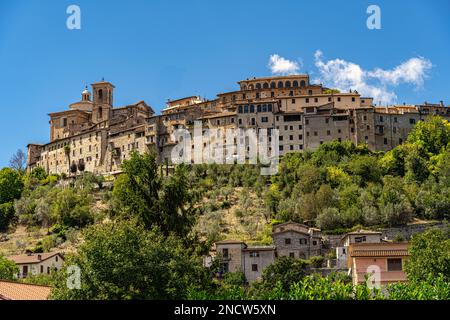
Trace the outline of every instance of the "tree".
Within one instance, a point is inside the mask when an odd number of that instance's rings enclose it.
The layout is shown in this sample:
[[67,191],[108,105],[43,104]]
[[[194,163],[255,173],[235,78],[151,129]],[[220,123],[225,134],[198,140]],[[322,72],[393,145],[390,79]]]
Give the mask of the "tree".
[[18,149],[15,154],[11,157],[9,164],[11,168],[17,171],[24,171],[26,167],[27,159],[26,154],[21,150],[23,149]]
[[421,234],[417,234],[412,237],[411,245],[409,251],[410,257],[406,264],[406,271],[408,279],[412,281],[427,281],[430,277],[435,278],[442,276],[445,282],[450,282],[450,240],[446,234],[442,231],[437,229],[430,229]]
[[19,273],[19,269],[14,262],[11,261],[7,259],[7,258],[0,254],[0,280],[14,280],[16,275]]
[[56,222],[68,227],[83,227],[93,222],[93,217],[90,211],[91,198],[83,192],[78,192],[75,190],[70,188],[61,191],[57,194],[51,206],[51,219]]
[[439,116],[431,116],[425,120],[427,121],[421,121],[416,124],[411,132],[409,133],[407,141],[409,143],[421,147],[428,154],[436,154],[440,153],[443,148],[447,147],[450,142],[450,122],[446,120]]
[[175,168],[175,172],[170,176],[165,178],[158,175],[158,168],[154,154],[148,154],[140,155],[134,152],[129,160],[123,162],[122,169],[124,174],[119,177],[114,184],[113,195],[117,200],[120,208],[120,213],[132,217],[137,217],[149,230],[156,225],[165,236],[174,233],[181,237],[186,237],[190,231],[195,221],[195,211],[190,202],[192,198],[191,193],[188,186],[187,169],[184,165],[180,165]]
[[306,270],[309,264],[306,261],[289,257],[284,256],[276,259],[272,264],[265,268],[262,274],[262,279],[257,285],[256,283],[257,290],[269,290],[274,287],[279,283],[284,290],[289,290],[291,283],[300,281],[306,274]]
[[39,181],[41,181],[47,178],[47,174],[45,170],[41,167],[37,167],[33,169],[32,170],[30,175],[33,179],[34,178]]
[[16,171],[10,168],[5,168],[0,171],[0,204],[14,201],[16,199],[20,198],[24,185],[21,175]]
[[[147,230],[135,221],[116,220],[115,221],[89,227],[84,233],[84,240],[76,254],[66,259],[65,267],[58,275],[52,295],[52,299],[106,299],[111,300],[131,299],[135,300],[146,299],[182,299],[186,297],[188,288],[199,288],[208,283],[209,275],[201,264],[201,259],[184,248],[179,240],[173,236],[165,237],[160,234],[157,229]],[[67,288],[67,267],[72,265],[80,266],[81,272],[81,290],[71,290]]]
[[14,204],[11,202],[6,203],[0,204],[0,231],[4,231],[7,230],[10,224],[14,217]]

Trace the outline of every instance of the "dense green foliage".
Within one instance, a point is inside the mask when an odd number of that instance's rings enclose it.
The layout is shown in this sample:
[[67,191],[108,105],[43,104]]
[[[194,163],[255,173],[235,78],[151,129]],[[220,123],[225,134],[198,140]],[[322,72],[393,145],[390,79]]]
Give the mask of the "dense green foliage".
[[189,288],[204,286],[208,283],[207,272],[202,266],[199,258],[192,254],[192,251],[185,248],[180,240],[173,236],[164,236],[156,229],[146,230],[143,225],[133,221],[118,220],[94,226],[87,229],[84,234],[84,242],[79,248],[77,253],[66,260],[66,267],[75,265],[81,268],[81,290],[69,290],[66,285],[66,270],[61,271],[52,295],[56,299],[178,299],[183,298]]
[[410,255],[406,268],[409,280],[417,282],[426,281],[430,279],[436,279],[441,277],[443,281],[450,282],[450,240],[448,235],[441,231],[436,229],[431,229],[421,234],[418,234],[413,237],[411,242]]
[[190,202],[191,198],[187,183],[187,171],[185,166],[177,166],[174,174],[167,178],[161,177],[158,173],[158,168],[153,154],[147,154],[141,155],[133,153],[130,160],[125,160],[122,166],[124,174],[119,177],[114,186],[113,195],[117,200],[117,205],[116,210],[119,214],[131,217],[137,217],[147,228],[158,227],[163,234],[168,235],[172,233],[182,237],[187,236],[195,221],[195,211]]
[[7,258],[0,254],[0,280],[14,280],[15,275],[19,273],[19,269],[15,264],[15,263],[7,259]]
[[24,186],[21,173],[10,168],[5,168],[0,171],[0,231],[6,230],[11,222],[14,216],[14,208],[13,204],[14,200],[20,198]]

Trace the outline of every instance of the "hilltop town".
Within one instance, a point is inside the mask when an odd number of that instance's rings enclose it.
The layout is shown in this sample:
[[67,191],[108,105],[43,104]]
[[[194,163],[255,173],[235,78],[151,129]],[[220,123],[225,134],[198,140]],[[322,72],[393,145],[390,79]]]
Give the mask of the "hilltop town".
[[[121,164],[134,150],[141,154],[150,151],[157,153],[159,163],[172,163],[172,150],[177,144],[175,130],[182,128],[193,132],[194,123],[199,120],[204,128],[220,128],[267,129],[270,141],[271,130],[277,129],[279,138],[277,154],[282,155],[291,152],[317,149],[321,144],[331,141],[350,141],[356,144],[366,144],[372,151],[388,151],[404,142],[415,124],[430,115],[439,115],[448,119],[450,115],[450,109],[441,102],[437,104],[426,103],[414,105],[376,106],[372,98],[362,96],[356,91],[344,92],[311,83],[308,74],[247,79],[238,82],[239,90],[219,94],[212,101],[193,96],[169,101],[159,116],[144,100],[125,106],[114,106],[114,84],[103,81],[92,84],[92,93],[86,88],[82,93],[81,101],[70,104],[69,109],[50,113],[50,140],[47,144],[28,144],[28,170],[41,166],[49,174],[60,174],[69,175],[77,172],[77,168],[97,174],[121,173]],[[226,136],[221,135],[222,143],[227,145]]]

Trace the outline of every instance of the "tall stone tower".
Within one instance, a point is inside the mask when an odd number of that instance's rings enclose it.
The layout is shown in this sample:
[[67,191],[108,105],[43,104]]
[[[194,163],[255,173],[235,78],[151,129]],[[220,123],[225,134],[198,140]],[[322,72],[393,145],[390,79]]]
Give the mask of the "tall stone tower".
[[114,85],[106,81],[102,80],[103,81],[92,84],[93,94],[93,104],[94,102],[92,117],[92,122],[97,123],[109,120],[110,114],[113,104],[113,95]]

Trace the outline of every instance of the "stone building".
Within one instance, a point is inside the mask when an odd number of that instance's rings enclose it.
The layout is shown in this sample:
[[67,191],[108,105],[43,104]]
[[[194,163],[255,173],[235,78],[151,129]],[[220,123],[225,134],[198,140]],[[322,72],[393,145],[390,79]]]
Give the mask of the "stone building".
[[[291,152],[315,149],[323,143],[334,140],[342,141],[349,140],[357,144],[366,143],[370,149],[387,151],[404,142],[415,123],[425,120],[428,115],[435,113],[450,119],[450,110],[442,101],[438,104],[406,105],[383,107],[374,105],[372,97],[362,97],[355,90],[345,93],[330,89],[318,84],[312,84],[307,74],[246,79],[238,82],[239,90],[217,94],[215,99],[209,100],[194,96],[168,101],[160,116],[156,115],[152,108],[143,101],[125,106],[115,107],[113,102],[115,88],[113,84],[103,81],[92,84],[92,93],[86,88],[82,93],[81,101],[70,104],[67,110],[50,113],[50,142],[45,144],[28,144],[28,170],[40,166],[50,173],[70,175],[82,171],[89,171],[98,174],[120,173],[121,163],[134,151],[141,152],[154,151],[161,163],[171,163],[173,151],[184,153],[194,149],[194,141],[183,140],[182,148],[173,150],[182,140],[175,135],[176,129],[185,129],[192,134],[196,120],[208,129],[243,128],[268,129],[268,140],[272,143],[272,130],[277,129],[279,134],[276,146],[280,155]],[[229,153],[219,148],[236,144],[236,138],[227,140],[225,136],[218,134],[215,141],[210,144],[206,137],[198,144],[201,149],[211,148],[211,153],[222,152],[225,159],[236,159],[236,151]],[[274,152],[269,145],[269,152]],[[195,160],[192,152],[191,161]],[[248,144],[247,136],[244,143]]]
[[215,243],[215,250],[213,255],[213,259],[208,259],[207,265],[211,263],[214,258],[219,257],[222,259],[222,273],[242,271],[245,275],[247,281],[252,282],[260,278],[263,271],[267,266],[274,262],[277,257],[286,256],[302,259],[308,259],[313,256],[318,256],[322,254],[322,236],[319,229],[311,228],[305,225],[291,222],[274,225],[272,235],[273,241],[273,245],[269,246],[248,246],[243,241],[229,240],[220,241]]

